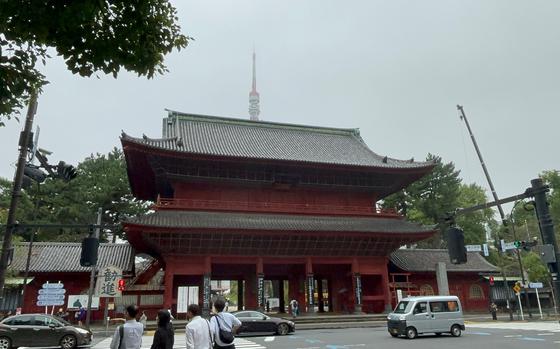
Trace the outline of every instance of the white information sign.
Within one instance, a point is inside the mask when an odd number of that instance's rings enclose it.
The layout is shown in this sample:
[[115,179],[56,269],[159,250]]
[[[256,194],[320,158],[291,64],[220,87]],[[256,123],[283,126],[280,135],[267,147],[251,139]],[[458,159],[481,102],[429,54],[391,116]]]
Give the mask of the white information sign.
[[537,283],[529,283],[529,287],[532,288],[536,289],[539,288],[543,288],[543,283],[539,282],[535,282]]
[[113,266],[109,266],[99,270],[96,286],[95,295],[101,298],[106,297],[121,297],[122,294],[118,287],[119,280],[122,279],[122,270],[118,268]]
[[280,305],[279,298],[269,298],[267,299],[268,305],[270,309],[279,307]]
[[506,252],[508,250],[513,250],[517,249],[514,242],[506,242],[502,239],[501,241],[500,239],[501,244],[502,252]]
[[199,286],[182,286],[178,288],[177,307],[177,313],[186,313],[187,309],[190,304],[199,304]]
[[486,243],[482,245],[483,247],[483,255],[485,256],[489,256],[489,248],[487,243]]
[[37,306],[57,306],[64,305],[65,295],[66,290],[64,288],[64,284],[60,283],[46,283],[42,285],[42,289],[38,290],[37,302]]
[[[70,310],[77,310],[81,308],[82,307],[87,308],[88,299],[88,295],[69,295],[68,298],[67,309]],[[99,307],[99,297],[95,296],[93,297],[92,298],[92,303],[91,308],[94,309],[98,309]]]
[[481,245],[466,245],[466,250],[470,252],[481,252],[482,250],[482,249]]

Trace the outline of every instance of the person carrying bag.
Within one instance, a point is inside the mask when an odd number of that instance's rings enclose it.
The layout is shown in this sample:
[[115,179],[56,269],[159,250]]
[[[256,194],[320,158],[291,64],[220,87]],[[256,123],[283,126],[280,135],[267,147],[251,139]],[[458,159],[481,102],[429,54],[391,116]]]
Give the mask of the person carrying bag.
[[210,321],[210,326],[212,334],[212,338],[214,339],[214,349],[235,349],[234,341],[235,337],[234,335],[241,326],[241,321],[231,314],[223,311],[226,303],[224,297],[218,297],[214,303],[214,310],[215,314]]

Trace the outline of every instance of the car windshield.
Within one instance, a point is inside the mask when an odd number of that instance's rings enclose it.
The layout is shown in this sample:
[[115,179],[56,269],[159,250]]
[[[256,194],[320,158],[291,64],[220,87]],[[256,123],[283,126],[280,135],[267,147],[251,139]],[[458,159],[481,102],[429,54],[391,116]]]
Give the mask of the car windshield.
[[406,313],[410,310],[411,302],[407,301],[401,301],[397,306],[394,311],[394,313],[399,313],[401,314]]

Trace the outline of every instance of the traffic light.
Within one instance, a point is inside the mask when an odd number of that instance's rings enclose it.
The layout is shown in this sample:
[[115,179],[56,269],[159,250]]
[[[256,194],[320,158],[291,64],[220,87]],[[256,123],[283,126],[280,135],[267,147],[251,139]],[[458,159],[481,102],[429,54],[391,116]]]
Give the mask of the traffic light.
[[450,258],[452,264],[462,264],[467,262],[467,255],[464,240],[464,234],[462,230],[455,227],[450,227],[447,233],[448,237],[448,250]]
[[526,251],[530,251],[532,247],[534,247],[537,245],[538,241],[538,240],[529,241],[521,240],[522,241],[517,240],[519,241],[514,241],[514,246],[518,249],[522,249]]
[[68,182],[69,181],[73,179],[77,176],[77,173],[75,167],[71,165],[67,164],[63,161],[60,161],[58,165],[57,166],[57,173],[59,177]]
[[48,175],[36,166],[31,164],[26,164],[24,168],[24,176],[38,183],[41,183],[45,181]]
[[98,254],[99,240],[94,237],[87,237],[82,240],[82,248],[80,260],[80,265],[84,267],[88,267],[93,266],[97,264]]
[[122,292],[123,291],[125,290],[125,280],[123,279],[119,279],[118,282],[118,290]]

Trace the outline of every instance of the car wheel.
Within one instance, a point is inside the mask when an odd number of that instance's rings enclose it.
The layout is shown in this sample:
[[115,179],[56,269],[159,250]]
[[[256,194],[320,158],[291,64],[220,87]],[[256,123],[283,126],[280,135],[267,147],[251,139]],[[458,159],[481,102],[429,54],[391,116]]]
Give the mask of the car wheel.
[[409,339],[413,339],[417,337],[417,330],[413,327],[408,327],[406,330],[406,337]]
[[453,325],[451,328],[451,332],[452,336],[456,337],[460,337],[462,332],[460,327],[457,325]]
[[72,335],[67,335],[63,337],[60,342],[60,345],[62,349],[74,349],[76,346],[76,337],[75,337]]
[[287,324],[282,323],[278,325],[277,329],[277,333],[280,335],[284,335],[288,334],[289,330],[289,328]]
[[11,349],[11,340],[9,338],[5,337],[0,337],[0,349]]

